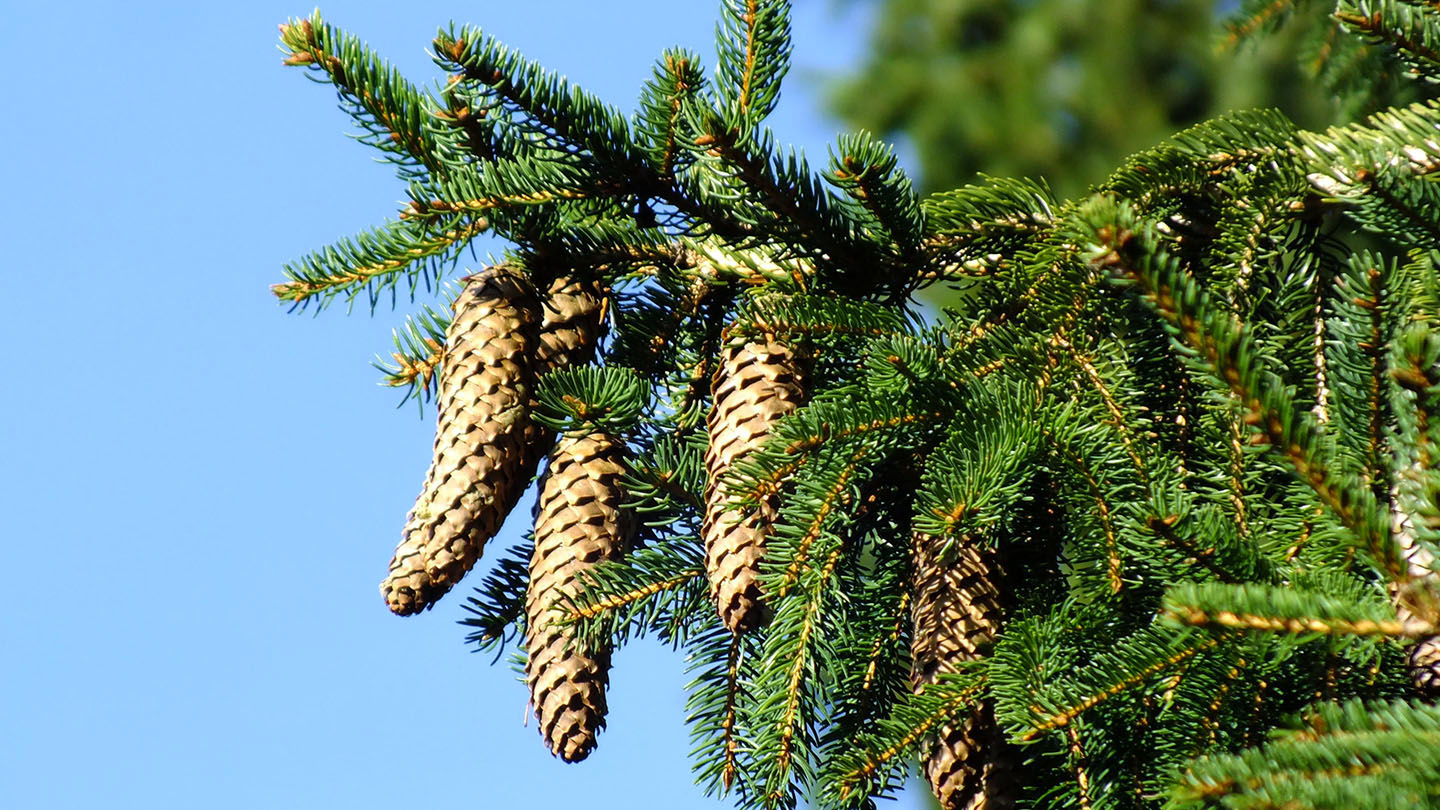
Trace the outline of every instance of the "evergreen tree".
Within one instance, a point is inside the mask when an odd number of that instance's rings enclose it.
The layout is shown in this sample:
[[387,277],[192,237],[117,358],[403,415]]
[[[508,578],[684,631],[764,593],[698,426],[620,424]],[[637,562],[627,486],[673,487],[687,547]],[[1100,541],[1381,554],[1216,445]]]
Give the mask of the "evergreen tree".
[[1316,128],[1434,93],[1392,81],[1372,83],[1366,92],[1345,92],[1342,104],[1331,90],[1350,90],[1358,76],[1396,75],[1383,50],[1342,34],[1331,3],[1308,0],[1231,2],[1196,0],[876,0],[867,60],[836,83],[830,106],[848,123],[886,136],[903,134],[914,148],[924,188],[939,190],[974,181],[976,173],[1044,178],[1056,192],[1069,197],[1102,180],[1124,155],[1150,146],[1179,129],[1233,109],[1276,106],[1301,126]]
[[[841,137],[822,171],[776,145],[764,121],[777,102],[789,51],[788,5],[780,0],[723,0],[714,75],[691,52],[665,52],[628,116],[469,27],[446,27],[433,42],[444,89],[424,93],[317,14],[281,27],[287,61],[327,81],[409,186],[399,219],[293,262],[275,293],[298,309],[436,285],[476,233],[493,230],[513,245],[502,263],[472,275],[450,305],[423,309],[399,335],[388,381],[438,405],[436,458],[382,591],[397,614],[426,610],[468,570],[543,458],[534,540],[501,555],[469,600],[471,643],[494,648],[525,637],[526,672],[547,748],[569,761],[588,755],[603,724],[609,650],[645,633],[683,649],[693,664],[690,707],[699,783],[748,807],[862,807],[895,790],[916,756],[945,807],[1367,808],[1440,806],[1440,713],[1433,705],[1440,612],[1434,557],[1440,535],[1440,209],[1440,103],[1418,102],[1322,132],[1300,130],[1278,111],[1233,113],[1196,126],[1128,158],[1088,195],[1061,202],[1041,182],[998,178],[919,198],[888,147],[863,133]],[[1440,11],[1398,0],[1346,0],[1334,14],[1347,31],[1421,79],[1440,79]],[[930,284],[958,287],[960,304],[930,324],[910,304]]]

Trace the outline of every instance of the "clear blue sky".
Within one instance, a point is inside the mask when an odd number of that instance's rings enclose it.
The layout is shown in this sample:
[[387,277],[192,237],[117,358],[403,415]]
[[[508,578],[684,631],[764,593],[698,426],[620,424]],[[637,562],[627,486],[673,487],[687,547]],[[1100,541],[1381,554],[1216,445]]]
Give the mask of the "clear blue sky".
[[[0,28],[4,193],[0,201],[4,289],[0,332],[10,350],[0,430],[0,532],[12,582],[0,628],[0,805],[13,810],[77,808],[365,808],[724,807],[692,786],[683,716],[683,661],[668,650],[640,644],[616,655],[609,729],[589,762],[568,767],[547,755],[532,725],[524,727],[526,691],[508,668],[467,652],[457,620],[466,586],[424,616],[401,621],[387,613],[376,588],[427,465],[434,415],[400,408],[369,364],[405,313],[289,315],[268,296],[284,261],[394,215],[404,187],[358,143],[329,90],[280,65],[275,24],[311,8],[265,2],[7,3]],[[423,52],[438,26],[452,19],[482,25],[531,56],[628,109],[661,48],[680,43],[711,57],[714,2],[662,0],[440,3],[345,0],[321,6],[327,18],[363,37],[418,81],[438,76]],[[846,63],[861,47],[861,25],[833,14],[830,0],[799,0],[796,23],[796,65],[774,124],[781,136],[820,158],[839,127],[819,114],[812,72]],[[519,530],[513,522],[491,548],[508,546]]]

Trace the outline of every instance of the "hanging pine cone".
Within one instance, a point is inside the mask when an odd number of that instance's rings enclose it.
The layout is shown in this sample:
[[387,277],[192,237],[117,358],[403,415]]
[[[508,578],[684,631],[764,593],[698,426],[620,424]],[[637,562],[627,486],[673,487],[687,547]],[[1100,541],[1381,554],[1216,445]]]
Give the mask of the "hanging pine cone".
[[536,354],[537,376],[555,369],[588,364],[593,356],[600,332],[604,300],[600,285],[594,281],[571,276],[561,276],[549,285],[543,306],[539,349]]
[[712,386],[713,402],[708,421],[706,511],[702,528],[711,593],[726,626],[736,633],[746,632],[764,622],[764,608],[758,578],[758,564],[763,552],[766,527],[775,520],[778,504],[773,495],[761,503],[759,508],[747,514],[733,508],[718,484],[732,464],[761,445],[775,420],[796,410],[803,397],[803,371],[796,350],[768,336],[723,348]]
[[440,413],[433,461],[421,495],[411,513],[382,589],[390,609],[401,616],[421,612],[440,598],[476,563],[488,538],[493,537],[534,474],[539,459],[548,451],[551,434],[528,419],[533,378],[555,367],[589,362],[599,335],[603,300],[598,283],[565,276],[554,280],[538,313],[533,292],[525,278],[502,264],[471,277],[455,305],[456,314],[448,332],[437,400]]
[[455,316],[448,330],[437,399],[439,413],[433,460],[422,491],[409,517],[381,590],[392,612],[406,616],[426,609],[447,592],[472,567],[530,481],[536,462],[530,449],[543,432],[528,417],[533,377],[529,359],[538,348],[539,305],[527,280],[503,264],[470,277],[455,304]]
[[[998,567],[994,552],[962,539],[956,550],[956,559],[949,564],[940,558],[943,542],[918,532],[913,538],[912,557],[914,584],[912,604],[912,682],[917,691],[944,674],[955,672],[958,663],[979,658],[994,639],[1003,619]],[[943,727],[922,751],[925,775],[942,807],[948,810],[997,810],[1014,806],[1014,783],[1010,773],[1004,738],[994,719],[992,705],[986,701],[961,721]]]
[[571,763],[582,760],[595,748],[597,731],[604,725],[610,652],[608,647],[587,650],[578,645],[571,627],[557,623],[554,608],[579,593],[583,585],[580,575],[598,562],[620,556],[628,543],[633,523],[621,505],[624,499],[621,485],[623,445],[601,432],[585,436],[564,435],[557,441],[546,470],[536,508],[535,539],[526,604],[528,656],[526,674],[541,734],[552,753]]
[[1408,673],[1417,689],[1428,697],[1440,696],[1440,636],[1430,636],[1418,640],[1410,647],[1406,660]]

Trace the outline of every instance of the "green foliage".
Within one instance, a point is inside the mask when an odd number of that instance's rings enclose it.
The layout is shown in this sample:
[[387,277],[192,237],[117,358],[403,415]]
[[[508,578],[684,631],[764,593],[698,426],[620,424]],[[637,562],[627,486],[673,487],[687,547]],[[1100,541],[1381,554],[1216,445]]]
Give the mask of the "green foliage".
[[[859,4],[872,21],[864,62],[837,78],[830,105],[848,123],[889,137],[903,137],[913,147],[924,189],[938,191],[973,182],[976,173],[1044,179],[1062,195],[1073,197],[1099,181],[1126,155],[1150,146],[1179,129],[1236,108],[1277,107],[1304,126],[1314,127],[1406,100],[1393,81],[1365,93],[1364,79],[1378,79],[1389,63],[1374,55],[1358,61],[1354,49],[1370,55],[1376,48],[1339,32],[1332,3],[1259,0],[1239,4],[1200,0],[1157,3],[1108,0],[988,0],[877,0]],[[1352,104],[1340,104],[1308,77],[1318,72],[1345,89]],[[1228,34],[1219,23],[1229,13]]]
[[[1432,176],[1440,170],[1440,104],[1417,102],[1322,132],[1306,131],[1275,110],[1222,115],[1133,153],[1086,195],[1062,202],[1040,181],[993,178],[919,199],[888,146],[864,133],[841,137],[823,174],[797,154],[780,152],[763,121],[776,103],[790,45],[786,3],[728,0],[721,5],[718,70],[708,80],[692,53],[664,53],[629,117],[469,27],[441,31],[434,52],[450,79],[438,95],[420,94],[350,37],[313,18],[284,28],[289,61],[334,84],[371,143],[400,165],[412,199],[398,221],[295,262],[275,294],[298,308],[437,284],[482,222],[514,244],[509,260],[540,289],[559,276],[596,281],[608,299],[608,331],[593,365],[550,372],[535,385],[535,417],[555,430],[613,432],[627,443],[625,490],[639,527],[633,554],[586,568],[582,590],[559,608],[581,638],[599,647],[649,634],[683,651],[691,663],[688,702],[698,783],[747,807],[861,807],[898,789],[908,762],[978,709],[990,713],[1009,741],[972,750],[1008,758],[1019,807],[1422,807],[1438,803],[1437,716],[1406,672],[1405,649],[1440,627],[1440,591],[1432,562],[1440,547],[1440,231]],[[707,481],[707,423],[716,371],[728,346],[769,340],[793,348],[804,367],[806,403],[772,422],[759,445]],[[767,529],[758,575],[769,622],[732,635],[711,603],[702,535],[711,490]],[[955,573],[980,550],[998,562],[978,573],[1004,602],[940,673],[922,678],[911,655],[925,575]],[[1368,59],[1405,60],[1424,76],[1438,11],[1415,3],[1346,3],[1324,31],[1353,69]],[[523,622],[528,546],[501,558],[469,602],[469,642],[500,653]],[[423,400],[434,389],[450,319],[426,307],[400,330],[385,379]],[[1310,6],[1244,7],[1236,35],[1257,36]],[[917,314],[913,294],[938,283],[961,289],[956,305],[933,323]],[[1377,83],[1334,76],[1356,104],[1386,97]],[[939,584],[943,596],[985,614],[963,585]],[[978,30],[1009,30],[1003,6]],[[939,560],[922,559],[915,538],[935,542]],[[1164,37],[1115,58],[1140,59]]]
[[563,431],[602,431],[617,435],[632,426],[646,406],[648,398],[645,382],[633,371],[622,367],[606,367],[583,366],[555,370],[542,377],[537,384],[536,397],[539,406],[535,412],[535,419],[548,427]]

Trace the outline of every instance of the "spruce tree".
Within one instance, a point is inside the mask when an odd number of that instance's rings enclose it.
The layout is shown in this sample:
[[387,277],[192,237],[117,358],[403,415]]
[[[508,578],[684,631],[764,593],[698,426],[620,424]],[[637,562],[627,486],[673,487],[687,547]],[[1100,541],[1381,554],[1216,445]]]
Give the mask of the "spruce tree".
[[848,0],[871,9],[865,61],[838,76],[830,91],[830,107],[851,126],[864,127],[885,137],[904,137],[914,152],[922,188],[941,190],[972,181],[976,174],[1044,176],[1057,193],[1075,196],[1103,178],[1125,154],[1147,147],[1182,128],[1235,108],[1276,107],[1302,126],[1321,127],[1434,94],[1434,90],[1401,80],[1386,50],[1343,34],[1342,24],[1331,16],[1335,3],[1318,0],[1164,0]]
[[[1430,702],[1439,677],[1440,392],[1440,103],[1417,102],[1323,131],[1302,131],[1276,111],[1235,112],[1193,127],[1128,158],[1087,195],[1062,202],[1039,180],[1001,177],[919,198],[889,148],[864,132],[839,138],[825,168],[777,148],[764,119],[777,103],[790,47],[787,2],[723,0],[713,75],[688,51],[663,53],[633,115],[608,106],[471,27],[445,27],[432,43],[443,89],[423,92],[317,14],[281,27],[287,62],[326,80],[409,187],[399,218],[292,263],[275,294],[298,309],[427,289],[442,297],[405,323],[385,379],[438,406],[436,457],[382,590],[395,613],[427,610],[463,577],[544,460],[533,540],[500,555],[468,600],[471,644],[521,649],[546,747],[568,761],[586,756],[603,724],[609,651],[645,633],[681,649],[694,664],[689,704],[699,784],[746,807],[863,807],[895,791],[917,757],[945,807],[1371,808],[1440,805],[1440,713]],[[1346,0],[1333,14],[1343,29],[1424,81],[1440,77],[1440,11],[1396,0]],[[511,243],[502,263],[457,272],[461,248],[486,230]],[[932,284],[957,288],[959,304],[937,319],[922,318],[912,296]],[[461,272],[459,293],[438,283]]]

